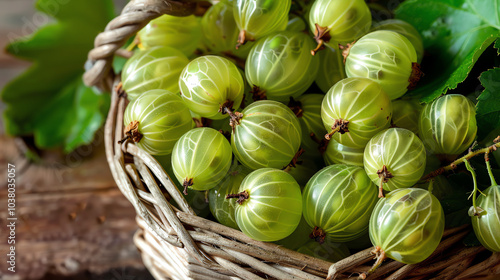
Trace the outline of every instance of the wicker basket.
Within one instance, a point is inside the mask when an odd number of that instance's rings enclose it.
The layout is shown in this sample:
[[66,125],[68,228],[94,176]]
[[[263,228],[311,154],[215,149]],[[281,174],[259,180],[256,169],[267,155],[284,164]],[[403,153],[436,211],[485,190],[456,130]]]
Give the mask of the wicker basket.
[[[236,230],[196,216],[170,178],[154,158],[129,141],[117,144],[123,137],[123,114],[128,101],[116,90],[120,79],[111,70],[112,57],[126,41],[151,20],[163,14],[183,16],[191,14],[195,8],[195,4],[184,1],[162,0],[132,0],[124,9],[121,15],[109,23],[105,31],[95,39],[95,49],[89,53],[89,60],[84,77],[86,84],[106,90],[112,90],[112,101],[105,128],[105,139],[107,159],[114,178],[119,188],[137,211],[137,222],[140,228],[135,235],[134,242],[141,252],[145,265],[156,279],[318,279],[340,279],[355,277],[368,270],[373,262],[370,247],[334,264],[289,250],[274,244],[256,241]],[[469,226],[445,230],[442,241],[431,257],[419,264],[407,265],[391,260],[386,262],[372,274],[368,275],[367,279],[465,279],[500,274],[500,253],[492,254],[483,247],[464,247],[460,241],[470,230]],[[176,201],[177,209],[169,201]]]

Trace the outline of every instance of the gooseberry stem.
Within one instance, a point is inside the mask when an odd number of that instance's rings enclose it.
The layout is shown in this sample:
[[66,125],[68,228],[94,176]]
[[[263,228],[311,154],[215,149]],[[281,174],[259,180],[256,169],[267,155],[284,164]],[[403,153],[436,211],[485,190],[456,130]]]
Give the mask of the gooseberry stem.
[[247,31],[245,30],[241,30],[239,35],[238,36],[238,40],[236,45],[236,49],[238,49],[245,44],[246,44],[247,41],[254,41],[254,38],[247,38]]
[[320,26],[316,23],[315,22],[315,26],[316,28],[314,34],[314,38],[318,44],[316,48],[312,50],[311,49],[311,54],[314,56],[317,52],[324,49],[325,48],[324,43],[330,41],[331,37],[329,33],[329,28]]
[[188,195],[187,190],[188,187],[193,185],[194,184],[193,179],[194,178],[186,178],[183,182],[183,186],[184,188],[183,193],[184,195]]
[[246,43],[246,30],[241,30],[238,36],[237,44],[235,48],[237,49]]
[[289,100],[288,106],[294,113],[298,118],[301,118],[303,115],[302,103],[301,102],[296,100],[292,97],[290,97],[290,102]]
[[232,127],[233,133],[237,125],[239,125],[242,118],[243,118],[243,114],[239,112],[233,112],[230,108],[226,107],[223,108],[223,109],[225,113],[227,113],[230,117],[230,126]]
[[346,62],[346,60],[350,52],[351,47],[355,44],[356,41],[351,42],[353,43],[348,43],[345,45],[338,44],[339,50],[343,51],[342,52],[343,60],[344,65]]
[[492,186],[494,186],[498,185],[494,177],[489,159],[489,151],[485,153],[485,160],[487,168],[488,173],[491,181]]
[[349,132],[348,126],[349,122],[348,120],[338,119],[336,119],[331,127],[332,131],[325,135],[325,139],[327,140],[331,140],[331,136],[337,132],[343,134],[347,132]]
[[[374,272],[382,263],[387,257],[386,256],[385,251],[378,246],[376,246],[374,250],[371,253],[376,255],[376,261],[368,272],[363,274],[365,277],[370,274]],[[362,277],[361,279],[363,279]]]
[[475,151],[471,151],[462,157],[454,161],[448,165],[443,167],[441,167],[434,171],[424,176],[421,180],[426,180],[426,181],[432,178],[440,175],[447,171],[453,170],[456,169],[459,164],[463,163],[471,158],[480,154],[491,153],[489,152],[496,151],[499,147],[500,149],[500,136],[499,136],[494,140],[494,144],[484,148]]
[[383,183],[387,183],[389,179],[394,177],[391,172],[387,169],[386,165],[383,165],[382,169],[377,171],[377,175],[379,176],[380,180],[379,191],[378,198],[382,198],[384,197],[383,190]]
[[325,240],[326,236],[326,234],[324,230],[316,226],[315,226],[312,232],[310,233],[309,238],[312,239],[313,239],[320,244],[323,244]]
[[127,139],[131,139],[135,142],[137,143],[138,142],[142,139],[143,135],[139,132],[139,121],[135,120],[134,120],[126,126],[125,131],[126,138],[122,140],[122,142]]
[[252,95],[252,99],[255,101],[263,100],[267,100],[266,92],[265,90],[261,90],[259,86],[253,85],[252,89],[249,93],[253,94]]
[[198,128],[203,127],[209,127],[211,122],[211,120],[203,117],[199,117],[201,118],[192,118],[194,122],[196,127]]
[[327,140],[331,140],[331,138],[334,134],[340,130],[340,127],[335,127],[337,128],[332,129],[332,131],[326,134],[324,138]]
[[123,83],[121,82],[119,82],[116,86],[115,90],[117,93],[119,97],[123,97],[126,94],[124,89],[123,88]]
[[250,198],[250,195],[246,189],[245,191],[235,194],[228,194],[226,195],[226,199],[237,198],[237,202],[240,206],[245,200]]
[[[467,169],[471,174],[473,179],[474,189],[471,195],[472,197],[473,203],[474,215],[477,216],[478,214],[478,213],[476,205],[476,194],[478,190],[476,174],[474,170],[467,159],[465,161],[465,165]],[[470,200],[470,195],[469,198]]]
[[294,156],[289,164],[285,166],[282,170],[286,172],[288,172],[292,169],[290,168],[296,168],[296,165],[302,163],[302,161],[299,161],[299,157],[306,151],[302,148],[300,148],[296,154]]

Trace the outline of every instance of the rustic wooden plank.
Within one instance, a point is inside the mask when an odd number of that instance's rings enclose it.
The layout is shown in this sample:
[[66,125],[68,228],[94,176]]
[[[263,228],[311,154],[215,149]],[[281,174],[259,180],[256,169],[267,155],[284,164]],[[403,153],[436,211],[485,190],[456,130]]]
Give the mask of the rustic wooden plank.
[[[0,279],[38,279],[49,273],[56,275],[71,275],[85,271],[96,273],[102,273],[113,268],[124,267],[143,268],[142,262],[132,240],[133,234],[137,228],[134,210],[115,185],[106,162],[102,144],[98,142],[86,148],[88,158],[79,160],[77,155],[82,156],[84,149],[69,157],[58,163],[53,153],[44,154],[45,164],[30,164],[21,156],[21,152],[12,139],[0,135],[0,202]],[[6,255],[10,251],[7,243],[9,231],[4,229],[8,223],[7,218],[11,217],[7,211],[7,187],[6,168],[8,163],[16,164],[16,198],[15,217],[17,217],[15,233],[16,247],[16,274],[7,271]]]

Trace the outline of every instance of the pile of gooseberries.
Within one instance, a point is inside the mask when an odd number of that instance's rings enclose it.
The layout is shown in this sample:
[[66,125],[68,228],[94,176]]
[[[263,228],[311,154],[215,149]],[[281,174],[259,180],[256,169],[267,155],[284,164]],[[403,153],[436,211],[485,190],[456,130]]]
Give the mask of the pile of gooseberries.
[[[443,234],[444,216],[440,201],[420,184],[429,158],[454,159],[468,149],[476,137],[475,105],[463,95],[450,94],[423,105],[405,93],[415,87],[421,75],[419,63],[424,62],[422,38],[413,26],[399,19],[373,23],[369,8],[363,0],[350,1],[334,0],[299,1],[303,13],[290,12],[291,0],[230,0],[218,1],[201,15],[182,18],[163,16],[152,21],[138,33],[135,42],[138,48],[123,69],[121,87],[130,102],[124,116],[124,133],[128,139],[158,159],[190,202],[196,210],[226,226],[239,230],[255,240],[270,242],[333,262],[346,257],[350,250],[360,250],[352,243],[365,244],[370,240],[380,257],[375,267],[386,257],[408,264],[421,262],[435,250]],[[482,194],[472,210],[474,229],[479,239],[489,250],[500,252],[500,188],[492,178],[492,186]]]

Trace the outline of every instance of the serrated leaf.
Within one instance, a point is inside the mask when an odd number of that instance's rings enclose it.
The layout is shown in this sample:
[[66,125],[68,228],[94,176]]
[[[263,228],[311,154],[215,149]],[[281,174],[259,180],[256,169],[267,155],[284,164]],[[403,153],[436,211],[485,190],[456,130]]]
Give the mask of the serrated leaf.
[[498,39],[495,41],[495,45],[494,46],[497,50],[497,54],[499,54],[500,56],[500,39]]
[[[88,51],[92,48],[94,38],[114,16],[114,8],[111,0],[69,0],[65,1],[37,0],[36,5],[37,9],[55,18],[56,21],[42,27],[32,35],[18,40],[7,46],[6,51],[13,55],[33,62],[32,66],[25,72],[6,85],[1,96],[7,107],[3,116],[6,132],[11,135],[34,135],[36,144],[41,148],[50,148],[62,145],[68,150],[85,143],[88,137],[78,133],[74,123],[86,119],[88,129],[85,133],[93,136],[96,126],[101,124],[103,115],[101,110],[101,118],[96,117],[94,112],[73,106],[78,100],[77,93],[80,88],[74,81],[81,78],[83,67]],[[101,95],[96,95],[92,102],[96,104],[103,104],[108,97]],[[67,116],[68,107],[78,111],[75,116]],[[46,123],[56,126],[65,126],[55,128],[50,126]],[[86,111],[87,116],[79,115]]]
[[484,72],[481,74],[480,79],[481,83],[485,89],[477,99],[478,101],[476,105],[476,117],[478,124],[478,138],[482,139],[486,136],[493,130],[500,127],[500,68],[495,68]]
[[465,80],[475,63],[484,50],[500,36],[498,21],[500,10],[492,8],[499,6],[500,0],[411,0],[403,3],[396,11],[396,17],[412,24],[421,33],[426,53],[422,65],[425,75],[416,89],[409,94],[420,98],[424,102],[429,102],[457,86]]

